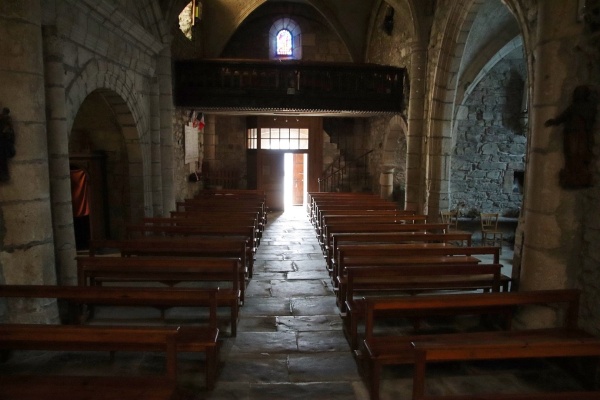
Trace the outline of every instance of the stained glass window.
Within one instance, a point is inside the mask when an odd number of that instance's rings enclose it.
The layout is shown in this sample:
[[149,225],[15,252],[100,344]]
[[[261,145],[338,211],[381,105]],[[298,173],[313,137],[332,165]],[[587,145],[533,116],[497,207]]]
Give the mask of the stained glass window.
[[292,47],[292,36],[289,30],[284,29],[279,31],[277,35],[277,56],[291,56],[293,48]]

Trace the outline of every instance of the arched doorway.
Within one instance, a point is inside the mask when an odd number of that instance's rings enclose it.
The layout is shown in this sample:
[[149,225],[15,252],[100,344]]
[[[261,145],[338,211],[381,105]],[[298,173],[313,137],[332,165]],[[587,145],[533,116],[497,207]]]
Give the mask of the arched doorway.
[[[130,129],[122,124],[127,115],[131,118],[129,111],[123,113],[127,108],[122,98],[112,91],[96,90],[84,100],[75,118],[69,140],[69,159],[71,170],[83,170],[87,177],[87,196],[89,207],[89,225],[88,240],[120,239],[125,237],[125,226],[131,219],[131,207],[132,201],[130,179],[130,165],[133,160],[130,159],[127,142],[131,139],[126,137]],[[76,237],[86,237],[86,232],[76,232]],[[86,229],[84,224],[76,224],[75,229]],[[74,198],[74,212],[77,210]],[[74,215],[74,221],[80,218]]]

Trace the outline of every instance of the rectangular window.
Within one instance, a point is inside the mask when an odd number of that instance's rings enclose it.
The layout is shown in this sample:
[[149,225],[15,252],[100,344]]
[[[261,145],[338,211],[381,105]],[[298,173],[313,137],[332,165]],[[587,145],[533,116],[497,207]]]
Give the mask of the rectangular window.
[[257,149],[257,130],[256,128],[252,128],[247,131],[247,148],[250,149]]
[[260,139],[259,141],[258,133],[256,128],[252,128],[247,131],[247,149],[256,149],[293,150],[308,150],[309,129],[287,128],[260,128]]

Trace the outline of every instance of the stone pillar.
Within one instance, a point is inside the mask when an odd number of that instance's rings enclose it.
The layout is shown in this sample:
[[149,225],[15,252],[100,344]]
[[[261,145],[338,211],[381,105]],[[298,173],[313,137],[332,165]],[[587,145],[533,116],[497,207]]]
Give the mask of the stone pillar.
[[414,210],[420,213],[423,212],[425,193],[425,176],[423,163],[424,147],[424,120],[426,68],[427,48],[419,43],[412,45],[410,72],[409,71],[410,85],[410,91],[408,117],[407,150],[406,179],[406,195],[405,208],[409,210]]
[[427,197],[427,214],[432,215],[439,215],[440,210],[447,210],[450,204],[449,185],[451,154],[450,155],[452,139],[448,136],[444,136],[444,132],[450,132],[450,129],[445,129],[437,125],[445,123],[442,121],[431,123],[431,135],[428,142],[428,150],[427,154],[429,175],[427,179],[426,185],[429,191]]
[[42,31],[43,35],[45,77],[46,85],[46,106],[47,130],[52,214],[52,222],[56,260],[57,279],[60,284],[67,285],[77,284],[77,275],[75,258],[76,252],[71,193],[70,169],[69,160],[69,141],[67,132],[63,56],[63,42],[57,35],[55,26],[45,26]]
[[393,166],[383,166],[380,175],[379,179],[380,189],[380,197],[385,200],[391,200],[393,192],[393,188],[394,168]]
[[218,168],[216,156],[217,139],[216,132],[216,117],[213,115],[205,115],[204,140],[204,162],[209,166],[209,170],[213,171]]
[[163,212],[168,212],[175,209],[174,176],[174,172],[173,124],[173,105],[170,44],[171,40],[168,40],[164,48],[158,57],[157,64],[157,70],[159,90],[160,124],[160,149],[162,192],[162,206]]
[[520,290],[528,290],[573,287],[573,271],[580,269],[581,261],[579,257],[582,235],[583,208],[582,203],[586,195],[586,190],[567,191],[559,187],[559,172],[564,163],[562,141],[563,127],[544,128],[545,121],[556,116],[570,104],[574,87],[587,78],[577,73],[577,58],[571,53],[583,28],[583,24],[578,24],[575,17],[577,3],[567,0],[558,0],[550,2],[538,2],[539,14],[537,18],[537,41],[533,47],[534,71],[532,105],[530,112],[531,135],[529,145],[529,159],[527,165],[524,210],[525,220]]
[[[56,284],[55,256],[51,214],[48,155],[45,112],[44,72],[41,30],[41,2],[37,0],[0,2],[0,37],[4,38],[0,43],[0,71],[0,106],[10,108],[16,137],[16,156],[10,160],[10,181],[1,183],[0,190],[0,282],[10,284]],[[55,322],[58,318],[56,302],[48,300],[9,302],[5,318],[12,322]]]
[[151,146],[151,172],[152,208],[152,216],[163,216],[164,211],[163,206],[162,164],[161,137],[161,126],[160,89],[159,80],[157,76],[151,83],[150,102],[150,124]]

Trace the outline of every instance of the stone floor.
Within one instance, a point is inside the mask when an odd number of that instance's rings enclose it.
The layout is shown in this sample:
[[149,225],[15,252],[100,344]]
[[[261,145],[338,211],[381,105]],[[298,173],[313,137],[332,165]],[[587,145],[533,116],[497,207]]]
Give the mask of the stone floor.
[[[361,400],[370,398],[342,332],[341,322],[322,254],[303,207],[296,207],[291,211],[270,214],[268,227],[264,233],[256,258],[254,276],[247,287],[245,303],[241,310],[237,337],[230,337],[225,330],[220,353],[220,371],[215,391],[205,392],[202,365],[197,355],[183,355],[179,360],[181,385],[189,394],[187,399],[234,400],[279,399],[328,399]],[[480,363],[468,366],[449,364],[432,367],[427,389],[433,394],[475,393],[497,388],[505,392],[551,390],[555,388],[576,387],[577,383],[564,378],[564,371],[553,365],[534,361],[517,365],[502,363]],[[61,354],[41,352],[16,355],[0,366],[0,373],[44,373],[67,374],[75,371],[88,374],[134,374],[161,373],[165,360],[159,355],[117,354],[111,363],[105,354]],[[381,400],[410,399],[412,372],[410,365],[393,368],[385,368],[381,388]],[[162,323],[155,310],[115,311],[111,309],[97,312],[98,323],[111,323],[120,318],[135,318],[143,323]],[[502,261],[509,276],[512,253],[509,248],[503,248]],[[177,320],[186,316],[173,311],[168,317]]]

